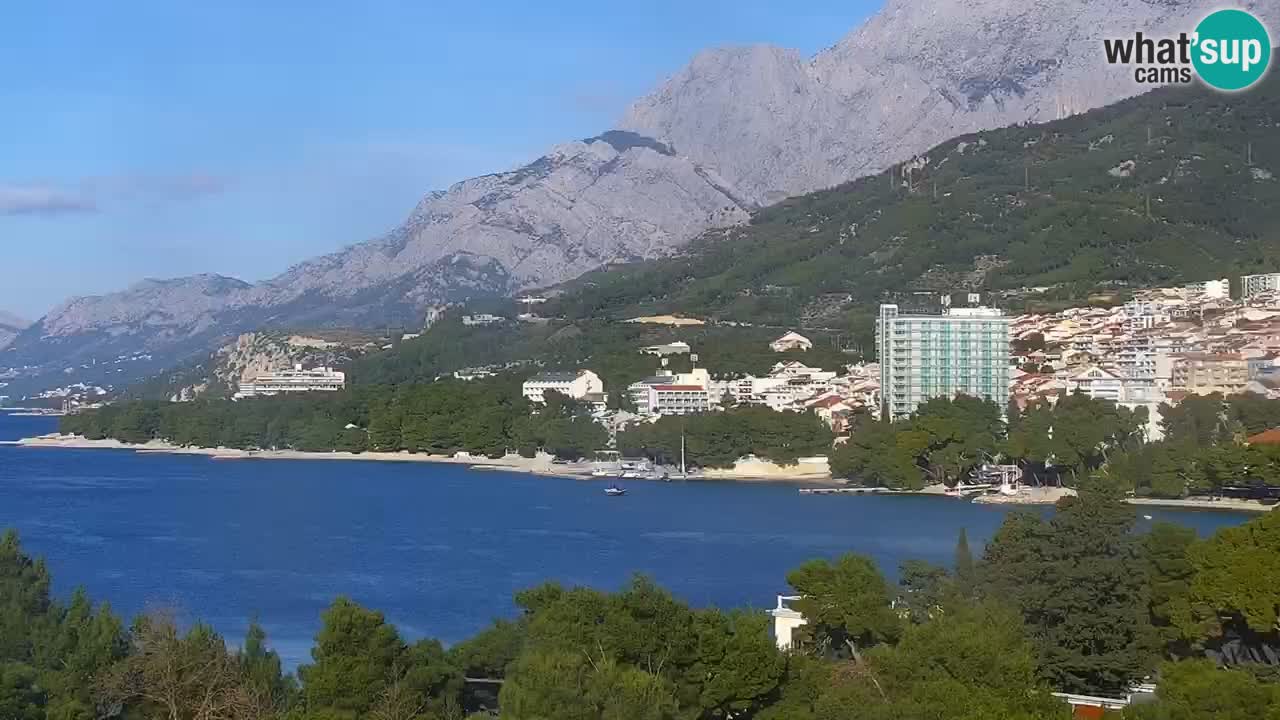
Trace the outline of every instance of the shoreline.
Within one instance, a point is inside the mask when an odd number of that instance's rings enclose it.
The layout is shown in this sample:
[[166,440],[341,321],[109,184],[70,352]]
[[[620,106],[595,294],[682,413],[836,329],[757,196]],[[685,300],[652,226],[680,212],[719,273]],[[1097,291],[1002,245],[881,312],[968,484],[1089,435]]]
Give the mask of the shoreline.
[[1125,499],[1125,503],[1136,506],[1145,506],[1208,510],[1216,510],[1230,512],[1255,512],[1264,513],[1274,511],[1280,504],[1265,505],[1259,501],[1227,498],[1213,500],[1189,498],[1178,499],[1170,498],[1150,498],[1130,497]]
[[[590,474],[595,467],[592,462],[557,463],[547,454],[530,459],[513,453],[497,459],[460,452],[451,456],[416,453],[368,451],[357,453],[342,451],[319,452],[291,450],[244,450],[232,448],[206,448],[177,446],[161,440],[153,440],[146,443],[128,443],[113,439],[90,440],[81,436],[61,435],[55,433],[11,441],[0,441],[0,445],[35,448],[110,450],[131,451],[141,455],[151,454],[203,456],[215,460],[322,460],[445,464],[462,465],[472,470],[504,471],[581,480],[609,480],[617,482],[620,478],[598,478]],[[698,481],[764,482],[808,483],[828,486],[840,484],[829,477],[810,472],[785,472],[768,474],[719,469],[708,470]]]
[[[441,464],[462,465],[471,470],[503,471],[580,480],[616,480],[620,478],[598,478],[592,475],[593,464],[589,462],[557,463],[545,454],[531,459],[513,453],[497,459],[460,452],[452,456],[415,453],[367,451],[360,453],[341,451],[254,450],[184,447],[157,440],[141,444],[127,443],[113,439],[91,440],[78,436],[49,434],[0,442],[0,446],[65,449],[112,450],[131,451],[141,455],[150,454],[203,456],[215,460],[267,460],[350,461]],[[695,482],[783,483],[806,486],[822,494],[831,493],[936,497],[990,505],[1040,506],[1054,505],[1059,499],[1076,494],[1071,488],[1028,488],[1016,495],[979,495],[970,498],[947,490],[944,485],[931,485],[919,490],[895,490],[871,487],[856,488],[825,474],[803,471],[797,466],[770,473],[714,469],[706,470]],[[1280,507],[1251,500],[1232,499],[1127,497],[1123,501],[1129,505],[1212,511],[1264,513]],[[745,466],[757,470],[761,464],[751,460]]]

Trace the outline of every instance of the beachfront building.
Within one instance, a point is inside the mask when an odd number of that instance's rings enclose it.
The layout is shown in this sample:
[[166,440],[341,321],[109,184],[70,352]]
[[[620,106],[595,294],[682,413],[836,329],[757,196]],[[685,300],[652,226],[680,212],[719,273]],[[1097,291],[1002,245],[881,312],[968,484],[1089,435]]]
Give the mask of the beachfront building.
[[1269,292],[1280,292],[1280,272],[1240,276],[1241,299],[1247,299],[1256,295]]
[[635,407],[638,414],[646,416],[681,415],[708,412],[712,405],[710,376],[706,369],[696,368],[687,373],[674,373],[664,370],[653,376],[628,385],[628,395]]
[[604,385],[602,379],[589,369],[565,372],[544,372],[536,374],[522,384],[522,395],[531,402],[537,404],[545,404],[545,392],[554,391],[574,399],[591,401],[596,397],[604,394]]
[[893,420],[908,416],[921,404],[931,398],[964,394],[989,400],[1005,409],[1009,397],[1010,375],[1009,319],[997,308],[953,308],[940,315],[903,315],[896,304],[883,304],[877,324],[877,345],[880,361],[882,410]]
[[304,369],[301,364],[296,364],[293,369],[273,371],[259,374],[251,378],[241,381],[233,399],[237,400],[251,397],[272,396],[283,393],[288,393],[341,390],[345,385],[345,373],[326,367]]

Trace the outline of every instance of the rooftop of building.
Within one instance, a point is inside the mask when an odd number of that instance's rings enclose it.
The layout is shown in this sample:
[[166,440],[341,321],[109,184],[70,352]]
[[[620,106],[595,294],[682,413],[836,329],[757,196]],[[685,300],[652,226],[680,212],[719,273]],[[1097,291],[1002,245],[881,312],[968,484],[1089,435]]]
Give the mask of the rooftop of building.
[[1280,445],[1280,428],[1273,428],[1257,434],[1247,437],[1245,443],[1251,445]]
[[551,371],[538,373],[529,378],[528,382],[540,382],[549,383],[570,382],[574,381],[587,371],[583,370],[577,371]]

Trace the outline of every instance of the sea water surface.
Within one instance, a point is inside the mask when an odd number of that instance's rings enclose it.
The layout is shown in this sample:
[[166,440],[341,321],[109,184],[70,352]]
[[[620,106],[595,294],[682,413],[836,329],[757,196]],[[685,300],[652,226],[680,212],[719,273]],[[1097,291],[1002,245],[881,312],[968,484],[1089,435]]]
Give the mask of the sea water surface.
[[[1010,510],[942,498],[909,496],[803,496],[791,484],[718,482],[628,483],[626,497],[606,497],[602,482],[472,470],[457,465],[352,461],[228,460],[110,450],[35,449],[0,445],[0,528],[17,528],[27,551],[47,557],[60,596],[79,585],[127,616],[153,607],[177,611],[183,619],[207,621],[234,642],[257,617],[290,667],[306,660],[324,608],[339,594],[384,612],[411,639],[430,635],[448,643],[464,639],[497,618],[514,616],[513,592],[547,581],[616,590],[635,573],[647,573],[688,603],[727,607],[771,607],[777,593],[786,591],[785,573],[807,559],[856,552],[871,555],[890,576],[902,560],[917,558],[948,565],[961,527],[978,553]],[[1142,508],[1139,514],[1190,525],[1203,534],[1249,519],[1247,514]],[[0,415],[0,441],[55,431],[55,419]]]

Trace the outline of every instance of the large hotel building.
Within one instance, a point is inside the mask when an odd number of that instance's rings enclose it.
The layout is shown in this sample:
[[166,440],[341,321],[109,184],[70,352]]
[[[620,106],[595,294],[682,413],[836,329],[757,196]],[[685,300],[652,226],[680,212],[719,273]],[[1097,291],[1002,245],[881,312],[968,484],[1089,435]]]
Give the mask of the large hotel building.
[[880,361],[882,412],[894,420],[908,416],[921,404],[931,398],[964,394],[991,400],[1004,410],[1009,398],[1010,372],[1009,319],[998,309],[985,307],[948,309],[941,315],[900,314],[897,304],[881,304],[877,328],[877,347]]

